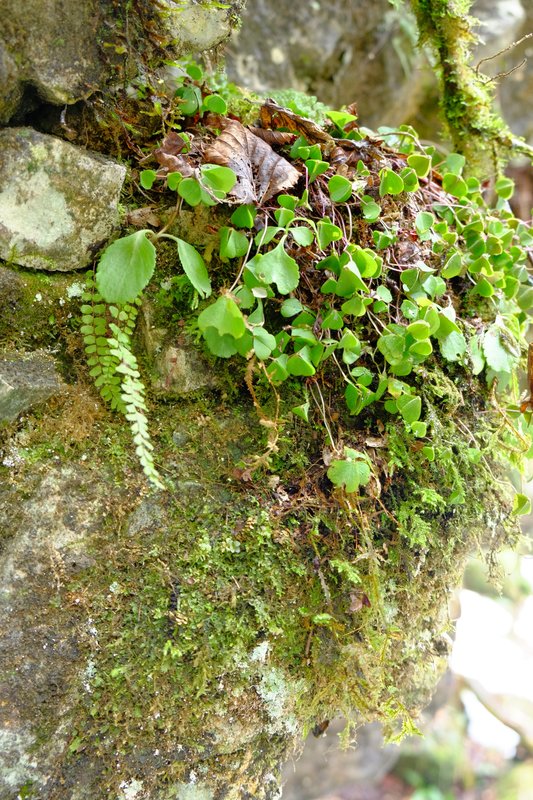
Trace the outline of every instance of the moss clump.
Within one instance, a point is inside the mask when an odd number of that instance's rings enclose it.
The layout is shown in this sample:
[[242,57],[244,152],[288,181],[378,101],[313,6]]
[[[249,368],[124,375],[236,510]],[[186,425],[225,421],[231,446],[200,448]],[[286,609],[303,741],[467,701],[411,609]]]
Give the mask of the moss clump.
[[513,147],[520,148],[520,142],[513,137],[508,127],[496,111],[494,104],[495,82],[471,66],[471,47],[477,41],[472,29],[476,21],[468,15],[472,4],[471,0],[413,0],[412,4],[419,30],[421,43],[429,44],[436,55],[440,73],[441,105],[443,116],[456,151],[465,155],[471,171],[485,176],[498,169],[501,162],[505,161]]

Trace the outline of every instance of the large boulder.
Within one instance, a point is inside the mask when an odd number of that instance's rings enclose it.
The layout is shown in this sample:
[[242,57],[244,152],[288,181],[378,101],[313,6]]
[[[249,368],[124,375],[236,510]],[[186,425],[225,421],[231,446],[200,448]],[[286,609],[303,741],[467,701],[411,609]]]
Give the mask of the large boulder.
[[420,87],[417,71],[412,68],[416,32],[414,21],[404,8],[400,17],[387,0],[323,0],[319,2],[304,0],[278,4],[274,12],[268,0],[248,0],[243,16],[243,26],[233,34],[227,56],[229,75],[233,80],[263,95],[274,89],[290,88],[315,95],[323,102],[335,107],[357,101],[363,122],[369,125],[398,124],[416,109],[416,97]]
[[7,128],[0,132],[0,257],[20,265],[51,271],[65,271],[84,268],[110,236],[118,221],[118,204],[126,170],[124,166],[48,135],[38,133],[30,128]]
[[[438,124],[435,111],[438,104],[434,69],[423,52],[417,52],[417,25],[406,6],[394,10],[388,0],[324,0],[312,2],[298,0],[276,6],[275,17],[269,0],[248,0],[241,28],[233,34],[227,54],[228,72],[233,80],[262,95],[277,90],[289,88],[316,95],[319,100],[335,108],[354,102],[358,104],[361,123],[373,127],[412,121],[420,132],[433,138]],[[471,13],[481,22],[475,29],[481,40],[473,61],[497,54],[532,29],[531,10],[526,15],[526,5],[519,0],[475,0]],[[533,132],[528,116],[524,112],[531,94],[532,58],[522,68],[501,80],[498,93],[506,118],[517,133],[530,138]],[[482,66],[490,75],[510,69],[530,53],[533,46],[530,40]]]
[[124,75],[131,77],[150,70],[149,61],[160,64],[163,57],[170,59],[214,47],[226,38],[234,25],[243,0],[205,6],[192,0],[163,0],[156,4],[136,4],[134,13],[126,4],[111,3],[106,0],[30,0],[22,3],[15,0],[2,0],[2,28],[0,32],[0,125],[5,125],[15,117],[22,117],[43,102],[57,106],[69,105],[85,99],[110,84],[123,83]]
[[0,422],[11,421],[15,420],[20,413],[36,404],[46,400],[60,391],[61,385],[52,359],[45,354],[33,353],[26,355],[4,354],[0,353]]
[[105,67],[100,55],[98,42],[102,20],[98,0],[31,0],[21,3],[16,0],[4,0],[2,7],[2,30],[0,34],[0,124],[6,124],[19,108],[24,97],[26,106],[34,104],[36,95],[43,101],[59,105],[75,102],[88,96],[104,79]]

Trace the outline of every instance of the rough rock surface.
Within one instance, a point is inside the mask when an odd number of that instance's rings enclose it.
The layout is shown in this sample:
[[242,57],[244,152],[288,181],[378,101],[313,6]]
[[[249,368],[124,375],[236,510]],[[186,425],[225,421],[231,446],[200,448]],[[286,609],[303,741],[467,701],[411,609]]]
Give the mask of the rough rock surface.
[[[533,114],[531,114],[531,99],[533,95],[533,38],[529,38],[503,55],[497,63],[496,69],[491,70],[491,74],[501,71],[511,70],[519,64],[523,59],[527,59],[526,63],[510,74],[499,81],[499,96],[503,114],[514,132],[533,144]],[[533,3],[524,1],[523,6],[526,13],[523,19],[522,27],[513,32],[513,39],[516,40],[533,32]]]
[[[3,677],[0,686],[0,796],[5,800],[14,800],[25,787],[44,789],[51,777],[56,759],[73,733],[67,722],[68,716],[83,685],[85,664],[80,663],[78,618],[81,607],[80,599],[73,595],[60,599],[65,583],[73,580],[78,570],[88,567],[90,560],[84,551],[87,541],[102,524],[105,511],[104,486],[95,484],[84,471],[47,466],[42,476],[34,475],[25,500],[5,481],[0,492],[0,542],[2,551],[0,597],[0,672]],[[92,636],[88,620],[82,620],[86,637]]]
[[[58,106],[68,105],[87,98],[107,84],[120,82],[124,71],[132,78],[137,71],[144,71],[147,64],[138,58],[153,31],[155,44],[166,47],[169,58],[214,47],[228,36],[242,5],[242,0],[217,5],[199,4],[194,0],[162,0],[157,5],[149,3],[136,5],[133,11],[127,3],[110,3],[105,0],[28,0],[22,3],[15,0],[2,0],[2,27],[0,31],[0,125],[4,125],[14,118],[20,119],[43,102]],[[135,29],[136,17],[145,15],[145,30]]]
[[[357,101],[361,123],[371,126],[395,125],[412,120],[419,131],[431,137],[435,136],[437,100],[434,71],[428,61],[416,48],[416,24],[405,7],[395,11],[387,0],[312,0],[297,0],[277,6],[274,18],[269,0],[248,0],[241,29],[234,34],[228,52],[228,73],[233,80],[263,95],[273,90],[290,88],[316,95],[320,101],[335,107]],[[474,56],[475,60],[495,54],[533,29],[533,5],[516,0],[476,0],[471,12],[482,24],[475,30],[483,43]],[[517,134],[533,137],[533,124],[523,110],[528,107],[532,92],[533,58],[521,69],[500,81],[498,94],[507,120]],[[491,75],[510,69],[533,52],[533,45],[530,40],[482,67]]]
[[0,355],[0,422],[15,420],[19,414],[38,403],[43,402],[61,390],[61,384],[55,368],[53,359],[44,354],[34,353],[27,355]]
[[291,88],[316,95],[321,101],[336,107],[357,101],[362,120],[366,125],[397,124],[416,109],[416,95],[420,85],[414,63],[418,58],[401,62],[399,48],[414,53],[415,25],[404,8],[399,15],[386,0],[319,0],[298,0],[277,5],[274,15],[271,3],[266,0],[248,0],[243,16],[243,27],[235,34],[228,52],[228,70],[230,77],[238,83],[265,95],[271,89]]
[[166,5],[171,13],[166,17],[169,30],[175,40],[175,44],[180,51],[201,52],[210,48],[214,47],[228,37],[233,26],[232,15],[238,11],[242,5],[242,0],[212,6],[198,4],[191,0],[179,4],[179,9],[173,0],[167,0]]
[[35,94],[43,101],[59,105],[71,103],[88,96],[103,79],[104,67],[98,53],[97,34],[100,22],[99,3],[95,0],[32,0],[22,3],[15,0],[2,0],[2,27],[0,33],[0,124],[6,124],[22,105],[31,106],[35,104]]
[[113,161],[74,146],[54,137],[38,133],[29,128],[6,128],[0,132],[0,257],[20,265],[51,271],[66,271],[85,267],[110,236],[119,219],[117,209],[126,169]]

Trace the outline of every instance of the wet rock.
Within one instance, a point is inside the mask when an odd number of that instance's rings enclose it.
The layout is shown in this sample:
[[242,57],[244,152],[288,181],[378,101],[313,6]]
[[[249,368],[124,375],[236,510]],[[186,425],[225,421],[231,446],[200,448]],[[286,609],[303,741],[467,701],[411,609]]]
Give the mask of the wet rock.
[[0,132],[0,257],[20,265],[50,271],[66,271],[85,267],[108,239],[117,223],[119,197],[126,170],[117,163],[48,135],[38,133],[29,128],[8,128]]
[[53,359],[43,353],[33,353],[26,355],[15,355],[9,354],[0,355],[0,422],[10,422],[16,419],[22,412],[35,405],[46,400],[61,391],[61,383],[55,368]]
[[35,104],[35,94],[40,100],[59,105],[68,104],[87,97],[103,80],[105,68],[99,54],[98,30],[101,23],[100,3],[94,0],[30,0],[22,3],[15,0],[2,0],[2,29],[0,33],[0,124],[6,124],[18,110],[25,94],[27,105]]

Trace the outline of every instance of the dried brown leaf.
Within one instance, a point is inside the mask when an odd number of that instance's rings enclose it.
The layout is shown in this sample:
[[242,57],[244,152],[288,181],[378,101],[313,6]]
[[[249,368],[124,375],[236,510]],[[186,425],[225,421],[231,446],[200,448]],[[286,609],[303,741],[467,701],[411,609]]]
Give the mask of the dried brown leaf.
[[268,130],[260,127],[249,126],[249,130],[264,141],[271,145],[275,145],[282,146],[293,143],[295,139],[295,135],[292,133]]
[[300,116],[294,112],[288,109],[278,105],[274,100],[267,99],[259,111],[261,124],[263,128],[286,128],[290,131],[304,136],[309,143],[324,143],[331,144],[334,139],[311,120]]
[[185,156],[181,154],[185,146],[185,141],[174,131],[170,131],[166,136],[160,147],[153,151],[153,156],[159,165],[170,172],[180,172],[185,178],[194,175],[194,168]]
[[125,217],[126,224],[136,227],[143,228],[147,225],[155,227],[161,227],[161,222],[160,218],[156,212],[154,206],[147,206],[140,208],[134,209],[126,214],[126,219]]
[[286,159],[275,153],[271,146],[235,120],[227,120],[221,133],[206,151],[204,159],[206,162],[229,167],[236,173],[237,181],[230,194],[242,203],[261,203],[269,199],[281,191],[292,187],[300,179],[300,174]]

